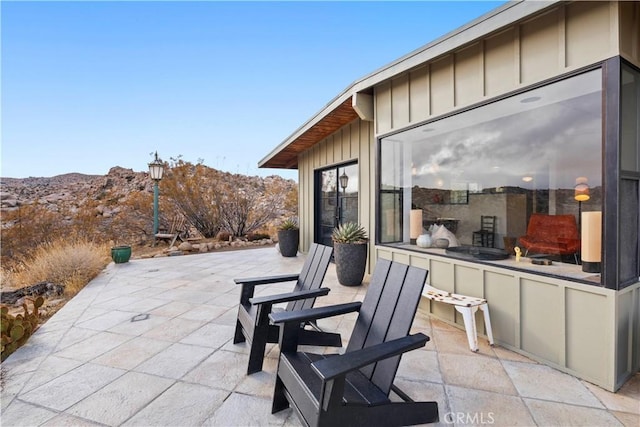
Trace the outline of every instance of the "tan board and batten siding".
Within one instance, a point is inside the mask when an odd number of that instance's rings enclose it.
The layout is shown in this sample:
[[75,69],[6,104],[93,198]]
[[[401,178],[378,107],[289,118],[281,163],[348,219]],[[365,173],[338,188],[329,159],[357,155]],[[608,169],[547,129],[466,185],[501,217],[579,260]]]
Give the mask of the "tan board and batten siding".
[[[404,58],[356,83],[341,96],[373,87],[375,116],[374,122],[356,119],[298,156],[302,248],[307,248],[314,239],[314,172],[325,167],[357,160],[359,165],[359,216],[375,242],[375,208],[376,140],[380,136],[600,62],[618,55],[640,67],[640,2],[591,2],[557,3],[545,9],[537,2],[525,2],[517,7],[537,8],[534,14],[490,31],[475,39],[465,39],[465,31],[453,35],[450,39]],[[458,260],[425,255],[388,247],[371,245],[370,261],[380,257],[402,261],[430,269],[429,280],[431,285],[449,291],[487,298],[490,304],[494,335],[499,344],[614,391],[640,366],[640,283],[618,291]],[[425,301],[432,314],[446,321],[462,325],[462,320],[451,307]],[[490,19],[501,20],[497,16],[472,26],[488,25]],[[452,43],[448,51],[443,48],[443,43]]]
[[[623,9],[633,9],[634,4],[621,4],[605,2],[578,2],[554,8],[450,52],[375,87],[376,134],[380,135],[487,100],[492,98],[601,61],[619,54],[621,45],[625,46],[631,55],[635,46],[635,64],[639,62],[637,49],[638,39],[635,44],[626,37],[622,43],[618,36],[618,25],[619,13],[624,13]],[[626,17],[623,21],[632,28],[634,19]]]

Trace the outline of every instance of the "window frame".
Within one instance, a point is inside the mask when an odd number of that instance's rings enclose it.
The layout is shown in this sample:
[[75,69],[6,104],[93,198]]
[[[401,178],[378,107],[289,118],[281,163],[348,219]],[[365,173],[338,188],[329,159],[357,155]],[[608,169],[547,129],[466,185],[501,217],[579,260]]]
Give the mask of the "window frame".
[[[603,227],[602,236],[602,269],[600,275],[600,282],[596,282],[551,274],[531,273],[543,276],[551,276],[563,279],[596,286],[602,286],[612,289],[619,289],[617,277],[617,262],[610,259],[618,254],[617,250],[619,235],[617,227],[617,216],[618,205],[615,205],[616,215],[612,218],[615,222],[615,239],[610,239],[612,226],[610,200],[614,199],[618,204],[618,193],[617,184],[619,180],[620,170],[618,165],[615,169],[615,179],[607,178],[608,167],[614,160],[619,166],[620,104],[620,57],[616,57],[577,69],[506,93],[462,108],[455,109],[444,114],[397,129],[376,136],[375,153],[376,157],[375,190],[375,244],[393,249],[397,243],[383,243],[379,240],[382,235],[381,205],[382,159],[382,140],[386,138],[460,114],[487,106],[493,103],[562,81],[600,68],[602,76],[602,84],[600,89],[603,97],[602,105],[601,126],[603,132],[602,143],[602,166],[601,170]],[[604,93],[617,85],[617,89],[606,95]],[[480,260],[466,260],[465,261],[477,263],[485,263]],[[610,153],[612,144],[616,146],[614,154]],[[610,262],[614,262],[612,270]],[[439,256],[437,253],[428,255]],[[615,244],[616,250],[612,250]],[[611,275],[615,276],[612,280]]]

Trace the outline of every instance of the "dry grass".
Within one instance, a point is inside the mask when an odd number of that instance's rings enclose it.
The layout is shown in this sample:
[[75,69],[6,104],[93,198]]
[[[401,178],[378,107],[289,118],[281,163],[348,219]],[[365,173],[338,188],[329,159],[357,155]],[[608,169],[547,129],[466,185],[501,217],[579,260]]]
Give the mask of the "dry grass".
[[[82,239],[70,241],[64,239],[60,239],[49,243],[44,244],[36,249],[24,263],[19,270],[12,272],[9,282],[15,287],[28,286],[39,282],[46,281],[65,286],[65,294],[69,297],[75,295],[109,263],[109,245],[101,244]],[[7,278],[3,277],[5,284]]]

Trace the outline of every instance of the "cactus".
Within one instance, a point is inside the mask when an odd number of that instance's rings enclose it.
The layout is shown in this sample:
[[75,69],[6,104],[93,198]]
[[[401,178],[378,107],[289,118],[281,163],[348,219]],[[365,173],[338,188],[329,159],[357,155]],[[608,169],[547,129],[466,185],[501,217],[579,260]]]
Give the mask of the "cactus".
[[0,323],[1,336],[0,341],[1,347],[0,360],[3,361],[18,348],[26,342],[33,332],[37,329],[40,315],[38,309],[44,304],[44,300],[41,296],[34,299],[26,299],[33,304],[33,311],[29,311],[27,302],[23,303],[24,314],[11,315],[7,306],[1,306],[0,311],[1,318]]

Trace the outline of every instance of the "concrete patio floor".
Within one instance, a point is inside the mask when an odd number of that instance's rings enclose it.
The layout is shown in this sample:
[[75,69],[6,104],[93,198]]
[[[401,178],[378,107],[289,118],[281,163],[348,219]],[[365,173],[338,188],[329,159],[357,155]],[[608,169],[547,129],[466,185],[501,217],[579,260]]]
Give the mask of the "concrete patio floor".
[[[232,278],[298,272],[304,257],[282,258],[273,247],[219,253],[138,260],[109,266],[35,333],[26,344],[4,362],[5,377],[1,397],[1,426],[103,426],[200,426],[296,426],[301,425],[291,409],[272,415],[270,409],[278,353],[277,346],[269,346],[264,371],[247,377],[247,344],[232,344],[239,291]],[[480,353],[470,353],[464,331],[429,317],[419,309],[412,328],[432,337],[426,347],[404,355],[395,383],[416,400],[434,400],[439,403],[440,425],[552,426],[569,425],[600,426],[640,426],[640,375],[636,374],[619,392],[614,394],[502,348],[490,346],[480,337]],[[351,288],[338,285],[333,264],[329,269],[324,284],[333,290],[315,304],[322,305],[363,299],[367,286]],[[319,324],[325,328],[340,330],[346,342],[356,315],[348,315]],[[261,294],[289,292],[291,284],[262,286]]]

